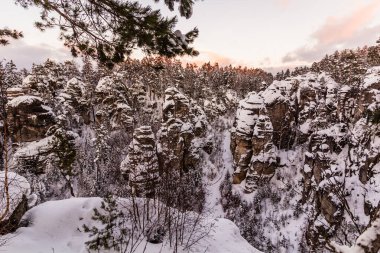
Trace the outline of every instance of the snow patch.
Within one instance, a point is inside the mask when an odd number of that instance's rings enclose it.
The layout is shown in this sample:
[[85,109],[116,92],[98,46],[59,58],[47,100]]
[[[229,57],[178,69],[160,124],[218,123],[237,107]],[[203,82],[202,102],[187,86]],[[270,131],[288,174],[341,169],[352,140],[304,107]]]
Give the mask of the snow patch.
[[43,102],[42,98],[35,96],[26,95],[24,96],[20,96],[12,99],[12,100],[8,102],[8,106],[13,107],[17,107],[21,104],[28,105],[30,105],[36,102],[37,100],[39,103],[43,103]]

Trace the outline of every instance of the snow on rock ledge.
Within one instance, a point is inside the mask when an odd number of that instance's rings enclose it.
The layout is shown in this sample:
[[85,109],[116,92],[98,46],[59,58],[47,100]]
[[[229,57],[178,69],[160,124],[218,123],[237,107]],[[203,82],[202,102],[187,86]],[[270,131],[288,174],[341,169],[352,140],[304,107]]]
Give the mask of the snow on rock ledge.
[[273,176],[276,166],[276,162],[277,150],[273,143],[273,126],[267,114],[263,97],[252,91],[246,99],[242,100],[239,105],[235,122],[235,126],[231,131],[232,140],[231,147],[234,159],[234,173],[233,182],[238,185],[245,179],[245,192],[252,192],[259,185],[266,183]]
[[45,172],[46,168],[46,162],[48,155],[52,152],[52,148],[53,136],[49,136],[37,141],[29,142],[21,146],[14,154],[11,166],[14,169],[18,172],[24,174],[32,173],[35,174],[40,174]]
[[8,102],[8,106],[13,107],[23,106],[27,106],[35,104],[42,104],[43,102],[42,98],[35,96],[25,95],[23,96],[19,96],[14,98]]
[[154,196],[155,191],[160,179],[158,161],[156,150],[156,142],[154,134],[150,126],[142,126],[134,130],[133,139],[128,148],[128,154],[125,160],[121,164],[121,172],[129,179],[129,183],[133,190],[133,193],[137,196]]
[[51,108],[45,105],[43,99],[39,97],[33,96],[20,96],[14,98],[8,102],[7,107],[7,112],[9,116],[9,124],[11,132],[15,142],[20,142],[33,141],[38,140],[44,137],[49,128],[55,123],[56,118]]
[[238,134],[245,135],[251,135],[253,130],[254,125],[256,120],[261,113],[265,113],[264,99],[259,95],[255,92],[248,93],[247,99],[242,100],[239,104],[237,111],[236,120],[236,130]]
[[380,85],[380,66],[376,66],[378,67],[375,67],[368,69],[366,74],[365,76],[364,83],[363,87],[366,88],[370,87],[374,84],[376,84]]

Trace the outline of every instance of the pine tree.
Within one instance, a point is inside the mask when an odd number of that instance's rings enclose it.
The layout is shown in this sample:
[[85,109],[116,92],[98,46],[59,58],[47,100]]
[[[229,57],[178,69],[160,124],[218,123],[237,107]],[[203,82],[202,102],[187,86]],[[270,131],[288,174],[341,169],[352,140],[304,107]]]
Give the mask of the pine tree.
[[80,76],[80,71],[78,69],[77,64],[73,61],[66,61],[62,64],[61,64],[63,71],[64,72],[66,77],[68,80],[73,78],[76,77]]
[[18,72],[17,68],[13,61],[11,60],[4,65],[4,81],[9,89],[9,87],[14,87],[18,85],[21,85],[22,81],[22,76],[20,72]]
[[127,249],[132,236],[135,236],[131,231],[126,225],[126,216],[119,208],[115,198],[108,196],[101,203],[100,210],[96,208],[93,209],[94,213],[92,219],[101,223],[105,227],[101,228],[94,226],[90,228],[85,223],[83,226],[83,231],[88,234],[89,232],[90,240],[85,243],[89,250],[109,250],[113,249],[118,252],[126,252]]
[[[73,56],[88,55],[111,67],[116,63],[124,61],[126,55],[131,54],[133,49],[137,47],[149,54],[159,54],[164,56],[173,57],[179,55],[195,55],[199,54],[190,45],[198,35],[198,28],[194,29],[185,34],[175,29],[177,18],[169,18],[163,17],[159,10],[152,10],[150,6],[144,7],[137,1],[101,0],[76,0],[72,1],[52,0],[16,0],[16,3],[25,8],[34,7],[41,9],[41,20],[36,23],[37,28],[43,31],[49,28],[56,27],[60,29],[60,37],[70,49]],[[166,5],[173,11],[175,3],[179,3],[179,10],[181,15],[188,18],[192,15],[193,0],[164,0]],[[0,30],[0,43],[8,43],[7,37],[16,38],[22,36],[16,31]]]
[[4,29],[0,29],[0,46],[4,46],[8,44],[9,44],[9,39],[18,39],[22,37],[24,37],[23,36],[22,32],[16,31],[17,30],[13,30],[6,28],[2,28]]
[[97,81],[97,76],[90,58],[87,55],[83,60],[83,64],[81,72],[81,74],[83,81],[92,85],[92,86],[96,86],[98,79]]
[[380,64],[380,45],[378,46],[374,46],[369,48],[368,51],[367,60],[369,65],[372,66],[379,66]]
[[288,68],[284,74],[284,79],[288,78],[289,76],[290,78],[290,71]]

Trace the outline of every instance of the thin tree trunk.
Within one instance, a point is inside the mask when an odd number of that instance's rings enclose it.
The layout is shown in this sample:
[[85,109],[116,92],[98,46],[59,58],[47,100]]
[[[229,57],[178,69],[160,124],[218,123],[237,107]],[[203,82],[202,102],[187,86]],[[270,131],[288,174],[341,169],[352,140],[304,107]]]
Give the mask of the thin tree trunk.
[[3,158],[4,164],[4,189],[6,200],[4,213],[0,214],[0,221],[2,221],[8,215],[10,207],[9,185],[8,184],[8,141],[7,143],[8,135],[8,126],[6,108],[6,96],[4,84],[3,79],[3,73],[0,73],[0,95],[2,98],[2,102],[1,106],[3,119],[3,147],[2,145],[4,160]]

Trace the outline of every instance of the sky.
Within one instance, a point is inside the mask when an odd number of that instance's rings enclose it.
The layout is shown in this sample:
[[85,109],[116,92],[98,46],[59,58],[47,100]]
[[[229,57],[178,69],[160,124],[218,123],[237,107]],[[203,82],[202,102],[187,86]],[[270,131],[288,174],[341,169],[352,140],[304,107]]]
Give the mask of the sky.
[[[177,28],[183,32],[187,32],[194,27],[198,27],[200,34],[193,46],[201,53],[198,57],[193,58],[187,57],[181,59],[185,62],[194,62],[198,64],[204,62],[218,62],[222,65],[257,67],[273,72],[283,69],[310,64],[321,59],[324,55],[333,53],[336,49],[353,48],[366,45],[373,45],[380,36],[380,0],[197,0],[194,6],[193,16],[189,19],[179,18]],[[50,30],[42,33],[34,27],[34,23],[39,17],[39,10],[34,8],[26,10],[14,4],[14,0],[2,0],[0,8],[0,27],[7,27],[21,30],[24,34],[24,38],[18,41],[12,41],[10,45],[5,47],[0,47],[0,59],[13,60],[20,67],[30,68],[33,62],[39,63],[47,59],[62,60],[72,59],[68,49],[63,46],[63,42],[58,40],[58,31]],[[177,15],[179,12],[171,12],[161,3],[156,4],[153,0],[140,0],[141,4],[149,4],[155,9],[161,9],[163,14],[169,16]]]

